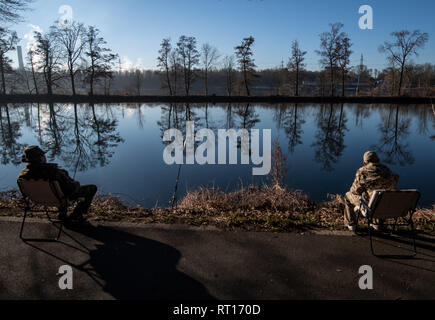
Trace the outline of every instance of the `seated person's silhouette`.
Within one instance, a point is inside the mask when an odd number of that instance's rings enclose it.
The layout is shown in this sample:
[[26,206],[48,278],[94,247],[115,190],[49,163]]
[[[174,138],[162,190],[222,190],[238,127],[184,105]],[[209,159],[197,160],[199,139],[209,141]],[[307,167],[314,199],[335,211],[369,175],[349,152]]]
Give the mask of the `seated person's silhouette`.
[[18,179],[29,180],[36,180],[57,181],[64,195],[71,201],[80,200],[71,215],[67,217],[66,208],[62,208],[59,215],[59,219],[64,220],[68,219],[69,221],[80,222],[84,220],[84,216],[88,211],[94,197],[97,192],[97,187],[94,185],[85,185],[81,186],[80,183],[71,178],[66,170],[59,168],[57,164],[53,164],[47,163],[46,152],[37,146],[32,146],[25,149],[22,159],[23,163],[28,163],[26,168],[22,170],[18,176]]

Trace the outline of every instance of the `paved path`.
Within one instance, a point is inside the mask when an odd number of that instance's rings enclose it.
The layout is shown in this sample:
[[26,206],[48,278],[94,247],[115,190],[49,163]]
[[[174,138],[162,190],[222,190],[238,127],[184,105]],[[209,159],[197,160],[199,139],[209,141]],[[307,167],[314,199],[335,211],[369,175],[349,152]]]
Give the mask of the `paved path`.
[[[20,222],[13,218],[0,218],[0,299],[217,299],[435,299],[435,240],[429,238],[419,241],[419,253],[416,259],[392,258],[384,259],[373,257],[370,252],[368,238],[346,235],[250,233],[223,232],[212,228],[197,228],[175,225],[149,225],[143,226],[115,223],[95,223],[76,231],[68,230],[62,236],[63,243],[24,243],[18,237]],[[401,255],[410,254],[409,246],[389,240],[378,239],[375,243],[378,250]],[[60,290],[58,284],[58,270],[61,265],[73,266],[73,290]],[[370,265],[373,269],[373,290],[359,290],[358,283],[360,277],[359,270],[361,265]],[[56,234],[51,224],[34,221],[28,224],[27,233],[31,235]],[[403,248],[392,247],[399,245]]]

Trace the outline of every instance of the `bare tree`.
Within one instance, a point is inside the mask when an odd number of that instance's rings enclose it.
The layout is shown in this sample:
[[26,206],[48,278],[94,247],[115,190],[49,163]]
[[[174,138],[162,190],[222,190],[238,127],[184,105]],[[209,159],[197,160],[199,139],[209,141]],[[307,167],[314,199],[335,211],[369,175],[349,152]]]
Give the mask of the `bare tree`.
[[35,70],[35,53],[33,48],[31,48],[28,50],[27,57],[28,63],[30,64],[31,72],[32,76],[33,84],[35,91],[36,95],[39,95],[38,85],[37,80],[37,76]]
[[417,50],[423,48],[430,36],[426,33],[423,33],[418,30],[414,30],[412,33],[406,29],[401,31],[394,32],[390,34],[394,38],[394,42],[385,41],[384,44],[379,47],[379,51],[388,55],[390,61],[393,61],[398,64],[400,70],[400,74],[398,91],[398,95],[400,96],[403,83],[404,74],[407,64],[409,58],[414,55],[418,56]]
[[61,65],[60,61],[61,55],[59,48],[59,46],[56,41],[56,37],[55,32],[52,27],[49,33],[43,34],[39,32],[35,32],[36,46],[35,52],[38,57],[38,70],[42,71],[46,85],[47,92],[48,96],[53,94],[53,88],[61,77],[59,73]]
[[303,62],[304,62],[307,51],[302,51],[299,46],[298,40],[294,40],[292,44],[291,55],[290,60],[288,66],[291,71],[295,73],[295,96],[299,96],[299,88],[300,72],[304,69],[305,65]]
[[224,59],[223,63],[226,79],[226,85],[227,95],[231,97],[234,90],[234,85],[236,81],[236,80],[235,59],[233,55],[229,56],[227,55]]
[[[86,43],[85,56],[88,58],[89,66],[84,70],[85,74],[85,80],[90,84],[90,93],[91,97],[94,93],[94,85],[102,78],[106,79],[109,78],[111,79],[113,74],[112,69],[114,61],[118,58],[118,55],[112,53],[110,49],[105,47],[107,43],[100,35],[100,31],[95,27],[89,26],[86,35]],[[105,90],[105,94],[107,94],[107,90]]]
[[79,60],[82,58],[82,53],[84,48],[86,44],[85,35],[86,37],[86,29],[82,23],[78,23],[74,21],[70,27],[66,28],[56,27],[56,35],[60,44],[62,45],[63,52],[66,60],[70,78],[71,82],[72,92],[73,95],[76,95],[75,76],[79,70],[78,65]]
[[205,90],[205,94],[207,97],[208,93],[208,76],[209,72],[216,64],[220,56],[219,55],[218,50],[214,47],[207,43],[206,43],[202,46],[201,51],[201,61],[203,68],[204,72]]
[[240,46],[235,47],[236,55],[243,78],[243,82],[246,90],[246,94],[250,97],[250,86],[252,82],[253,78],[258,77],[255,72],[256,65],[255,65],[253,57],[253,53],[251,48],[255,41],[255,39],[251,36],[247,38],[244,38]]
[[187,37],[183,35],[179,38],[179,42],[177,44],[177,51],[179,54],[183,72],[185,92],[187,96],[189,96],[192,84],[197,76],[195,68],[199,63],[199,59],[200,55],[196,47],[196,37]]
[[176,50],[172,50],[169,57],[170,68],[172,81],[173,86],[172,91],[173,89],[173,95],[177,95],[178,91],[178,87],[179,75],[181,67],[180,57],[178,51]]
[[344,24],[339,23],[330,24],[331,29],[329,32],[325,32],[320,35],[321,43],[321,50],[317,50],[316,53],[322,57],[320,62],[324,67],[325,69],[329,69],[330,81],[330,91],[332,97],[334,94],[335,85],[334,72],[337,67],[337,63],[339,56],[339,44],[342,40],[342,38],[346,35],[340,31]]
[[28,5],[34,0],[0,0],[0,22],[5,23],[17,23],[22,21],[22,16],[21,18],[22,13],[28,9]]
[[347,75],[349,71],[350,59],[350,57],[353,52],[350,48],[354,45],[350,42],[350,38],[345,35],[341,40],[339,43],[339,50],[338,65],[341,71],[342,79],[342,95],[344,98],[345,94],[345,83]]
[[173,96],[173,91],[171,81],[171,69],[170,62],[172,49],[171,42],[170,38],[162,39],[161,48],[159,51],[159,55],[157,59],[158,61],[158,67],[159,67],[162,74],[164,74],[163,79],[164,77],[164,82],[163,87],[167,87],[169,91],[169,95]]
[[9,51],[14,50],[16,45],[18,42],[18,38],[16,32],[12,32],[6,29],[0,27],[0,69],[2,84],[2,94],[5,95],[6,93],[6,83],[5,74],[7,69],[10,69],[10,59],[6,55]]

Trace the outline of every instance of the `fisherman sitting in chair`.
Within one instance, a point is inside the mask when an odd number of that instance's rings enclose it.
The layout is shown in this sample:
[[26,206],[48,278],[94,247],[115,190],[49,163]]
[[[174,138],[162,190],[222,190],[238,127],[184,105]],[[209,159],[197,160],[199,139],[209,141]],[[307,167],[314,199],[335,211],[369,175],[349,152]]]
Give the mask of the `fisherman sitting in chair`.
[[[356,177],[350,190],[345,196],[344,200],[345,204],[345,224],[351,231],[355,231],[357,221],[355,210],[361,203],[361,198],[368,204],[375,190],[397,190],[397,185],[399,178],[399,176],[395,174],[386,166],[380,163],[380,161],[376,153],[372,151],[369,151],[364,154],[364,158],[363,160],[364,166],[359,169],[356,174]],[[382,221],[378,221],[371,227],[377,230],[382,227]]]
[[85,220],[84,215],[87,214],[93,199],[97,191],[97,187],[94,185],[87,185],[81,186],[80,183],[70,178],[68,172],[65,170],[58,168],[57,164],[47,164],[46,151],[41,150],[38,146],[32,146],[25,149],[22,159],[23,163],[28,163],[26,168],[22,170],[17,179],[30,180],[41,180],[56,181],[58,182],[63,193],[70,201],[80,200],[71,215],[67,217],[66,208],[63,208],[60,213],[58,218],[61,220],[67,220],[73,222],[82,222]]

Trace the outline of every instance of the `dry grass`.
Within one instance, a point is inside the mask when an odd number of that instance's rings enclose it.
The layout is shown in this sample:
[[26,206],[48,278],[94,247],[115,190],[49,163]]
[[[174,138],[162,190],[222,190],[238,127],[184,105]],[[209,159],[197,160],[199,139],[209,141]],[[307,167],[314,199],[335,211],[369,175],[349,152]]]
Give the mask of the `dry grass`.
[[306,213],[315,211],[315,203],[300,191],[288,190],[278,186],[272,187],[267,186],[259,187],[250,186],[242,189],[227,193],[215,188],[211,189],[201,188],[187,194],[182,200],[175,210],[176,214],[186,215],[192,217],[208,217],[208,221],[217,226],[231,229],[262,230],[285,231],[315,226],[315,222],[310,220],[310,216]]
[[[301,191],[285,189],[277,185],[273,187],[268,186],[256,187],[252,186],[231,192],[225,192],[217,188],[200,188],[187,194],[174,209],[168,208],[159,208],[149,209],[142,207],[132,207],[124,205],[120,199],[111,195],[96,195],[88,216],[89,220],[129,221],[147,223],[178,223],[196,225],[211,225],[227,230],[273,231],[278,232],[295,231],[304,231],[312,229],[319,229],[342,230],[344,206],[339,195],[330,195],[330,201],[317,204]],[[17,190],[0,193],[0,215],[7,216],[22,216],[22,203],[20,195]],[[418,229],[430,233],[435,233],[435,204],[432,208],[420,209],[416,212],[414,220]],[[44,214],[33,214],[35,218]]]
[[206,213],[209,215],[218,215],[224,212],[228,212],[236,210],[243,211],[258,211],[278,213],[287,213],[289,216],[295,213],[303,213],[313,208],[313,202],[305,195],[300,191],[287,190],[278,186],[272,187],[267,186],[259,187],[252,186],[240,189],[236,191],[227,193],[217,188],[200,188],[195,191],[189,193],[182,199],[177,209],[195,212]]
[[422,230],[428,233],[435,233],[435,204],[430,208],[424,208],[417,210],[414,216],[414,222],[415,220],[417,226]]

